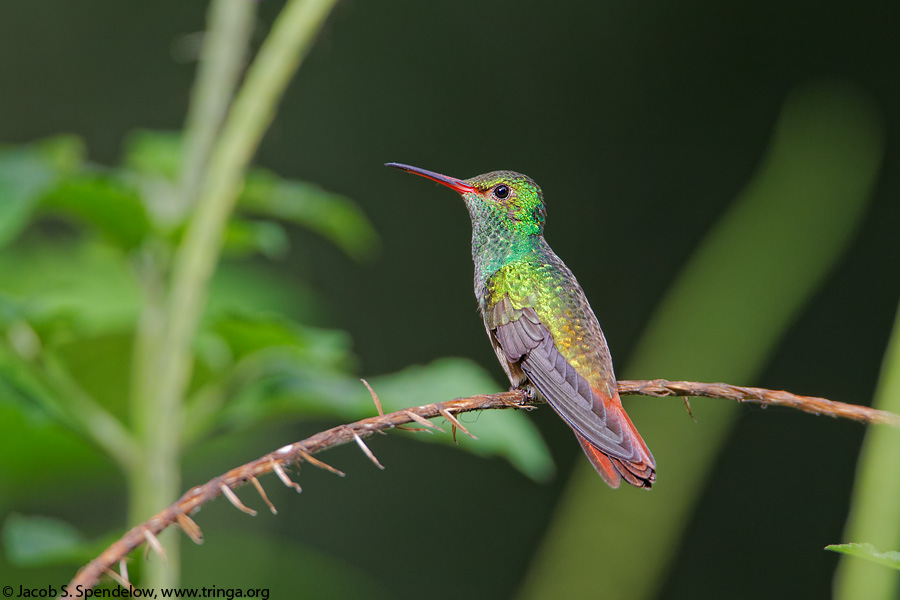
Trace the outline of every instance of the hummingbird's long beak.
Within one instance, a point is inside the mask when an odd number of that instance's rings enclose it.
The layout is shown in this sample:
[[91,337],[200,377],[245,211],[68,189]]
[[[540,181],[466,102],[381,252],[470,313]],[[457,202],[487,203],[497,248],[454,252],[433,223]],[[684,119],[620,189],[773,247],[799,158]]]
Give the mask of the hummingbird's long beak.
[[385,166],[396,168],[430,179],[450,188],[460,193],[475,192],[475,187],[461,180],[424,169],[399,163],[385,163]]

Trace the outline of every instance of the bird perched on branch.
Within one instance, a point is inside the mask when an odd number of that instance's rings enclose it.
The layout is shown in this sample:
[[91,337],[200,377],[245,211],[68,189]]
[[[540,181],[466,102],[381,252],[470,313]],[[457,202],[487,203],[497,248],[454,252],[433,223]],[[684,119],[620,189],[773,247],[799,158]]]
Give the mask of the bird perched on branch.
[[509,171],[497,171],[462,180],[408,165],[387,162],[390,166],[431,179],[462,194],[473,225],[472,254],[475,266],[475,293],[490,341],[513,387],[532,390],[542,396],[570,427],[596,470],[611,487],[617,488],[623,479],[636,487],[650,488],[655,481],[655,460],[621,404],[608,346],[598,322],[575,276],[546,243],[543,234],[546,213],[541,190],[534,181],[524,175]]

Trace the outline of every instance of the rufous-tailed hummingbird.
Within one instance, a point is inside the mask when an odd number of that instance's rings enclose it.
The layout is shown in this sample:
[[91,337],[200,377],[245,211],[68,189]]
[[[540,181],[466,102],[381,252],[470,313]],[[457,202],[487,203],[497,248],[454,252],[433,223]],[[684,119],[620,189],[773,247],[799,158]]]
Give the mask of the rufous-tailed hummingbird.
[[434,180],[462,195],[473,223],[472,252],[475,268],[475,293],[488,335],[497,356],[513,387],[537,392],[567,422],[596,470],[611,487],[618,487],[623,479],[634,486],[649,488],[655,481],[655,460],[622,406],[605,337],[580,285],[570,270],[546,243],[543,233],[546,213],[542,192],[535,182],[524,175],[509,171],[497,171],[462,180],[404,164],[386,163],[390,166]]

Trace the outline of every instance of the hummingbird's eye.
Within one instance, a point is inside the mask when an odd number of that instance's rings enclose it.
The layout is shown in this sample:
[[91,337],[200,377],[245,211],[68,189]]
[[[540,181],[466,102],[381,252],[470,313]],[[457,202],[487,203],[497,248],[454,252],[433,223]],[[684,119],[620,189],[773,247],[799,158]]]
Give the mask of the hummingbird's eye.
[[510,190],[508,186],[504,185],[499,185],[494,188],[493,193],[494,196],[499,199],[505,199],[510,195]]

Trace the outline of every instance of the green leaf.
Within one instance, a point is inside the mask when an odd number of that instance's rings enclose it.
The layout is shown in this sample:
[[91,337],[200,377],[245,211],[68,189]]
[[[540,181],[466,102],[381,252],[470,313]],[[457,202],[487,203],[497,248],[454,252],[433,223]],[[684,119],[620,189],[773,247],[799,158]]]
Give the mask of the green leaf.
[[73,136],[59,136],[30,145],[0,150],[0,248],[13,241],[31,219],[43,193],[51,187],[60,173],[73,171],[83,161],[84,147],[80,139]]
[[[12,347],[17,349],[22,356],[34,356],[42,347],[69,339],[75,330],[76,315],[70,309],[33,299],[22,300],[0,293],[0,333],[5,334]],[[34,351],[29,351],[27,347],[31,347]]]
[[164,232],[168,241],[175,244],[183,233],[184,225],[192,207],[191,203],[185,201],[181,194],[179,176],[182,157],[182,137],[180,133],[139,130],[129,134],[126,140],[123,161],[123,167],[120,171],[125,179],[139,190],[150,221],[159,232]]
[[[13,310],[32,325],[45,342],[45,334],[64,337],[74,332],[80,335],[96,335],[133,329],[141,301],[137,279],[128,258],[115,248],[90,239],[56,243],[17,244],[0,252],[0,269],[3,293],[6,303],[1,310]],[[245,314],[249,311],[263,311],[288,315],[306,320],[318,319],[322,312],[314,295],[303,283],[295,279],[285,279],[283,272],[258,262],[242,262],[231,261],[223,263],[215,274],[211,287],[208,315]]]
[[0,153],[0,248],[13,240],[24,228],[30,220],[42,193],[51,185],[55,176],[52,170],[40,156],[33,151],[23,150],[14,150]]
[[262,350],[241,362],[229,375],[204,386],[193,395],[188,406],[186,439],[194,440],[215,426],[231,429],[245,429],[266,420],[274,419],[323,417],[356,420],[366,415],[361,398],[355,394],[361,384],[357,379],[332,368],[310,365],[297,359],[289,349],[273,348],[268,350]]
[[29,322],[45,341],[45,336],[65,336],[73,332],[81,334],[106,332],[131,328],[138,314],[139,296],[137,282],[125,256],[113,247],[90,240],[60,243],[22,244],[8,248],[0,254],[0,271],[3,275],[3,291],[8,300],[7,306],[17,306],[19,316]]
[[227,348],[233,360],[237,361],[264,350],[269,351],[281,349],[298,362],[313,366],[346,367],[352,364],[349,335],[342,331],[321,329],[304,326],[276,314],[255,314],[231,312],[214,320],[207,333],[217,337]]
[[378,245],[377,235],[368,220],[356,204],[344,197],[324,190],[310,183],[282,179],[270,172],[255,168],[248,173],[243,191],[239,199],[238,209],[245,213],[280,219],[306,227],[322,235],[337,245],[350,256],[358,260],[370,258]]
[[79,169],[83,167],[87,154],[87,149],[83,140],[75,135],[59,135],[34,142],[31,146],[56,172],[63,175],[75,173]]
[[275,313],[305,322],[321,320],[326,313],[321,305],[322,301],[308,283],[296,278],[285,277],[284,271],[262,261],[224,261],[213,277],[207,314],[214,315],[247,313],[249,311]]
[[[0,379],[0,438],[0,481],[4,482],[0,495],[6,507],[13,503],[19,506],[27,506],[36,497],[49,497],[61,490],[86,485],[86,481],[97,482],[97,478],[108,484],[114,472],[108,457],[84,437],[71,428],[59,424],[57,419],[49,417],[41,407],[27,406],[8,396],[4,381]],[[52,465],[53,468],[40,468],[35,465]]]
[[0,347],[0,405],[7,405],[15,407],[19,412],[34,423],[48,423],[55,422],[75,429],[76,426],[59,407],[59,399],[52,397],[52,394],[41,381],[22,369],[6,350]]
[[262,420],[286,414],[318,414],[330,416],[347,414],[347,398],[353,398],[353,391],[358,391],[358,381],[344,374],[355,363],[350,350],[350,338],[345,332],[307,327],[275,314],[252,314],[245,312],[228,311],[211,321],[200,335],[197,350],[199,368],[195,374],[195,390],[188,405],[186,440],[197,439],[218,424],[236,429],[252,426]]
[[150,229],[150,224],[144,205],[138,192],[132,187],[113,177],[102,175],[78,175],[63,180],[41,199],[41,208],[45,211],[82,222],[95,228],[110,241],[126,250],[130,250],[141,243]]
[[182,135],[177,132],[163,132],[147,130],[140,130],[129,133],[125,143],[124,166],[141,174],[159,176],[173,182],[177,180],[181,166],[183,141]]
[[895,569],[900,570],[900,552],[895,551],[879,552],[872,544],[866,543],[849,543],[845,544],[834,544],[826,546],[825,549],[861,558]]
[[61,520],[44,516],[25,516],[14,513],[8,516],[3,526],[2,541],[7,557],[12,564],[19,567],[31,567],[58,564],[79,563],[92,558],[97,551],[96,546],[90,543],[71,525]]
[[251,255],[258,253],[270,258],[279,258],[285,255],[289,247],[289,241],[284,228],[274,221],[251,220],[234,217],[230,220],[226,228],[224,236],[224,252],[232,257],[238,257]]

